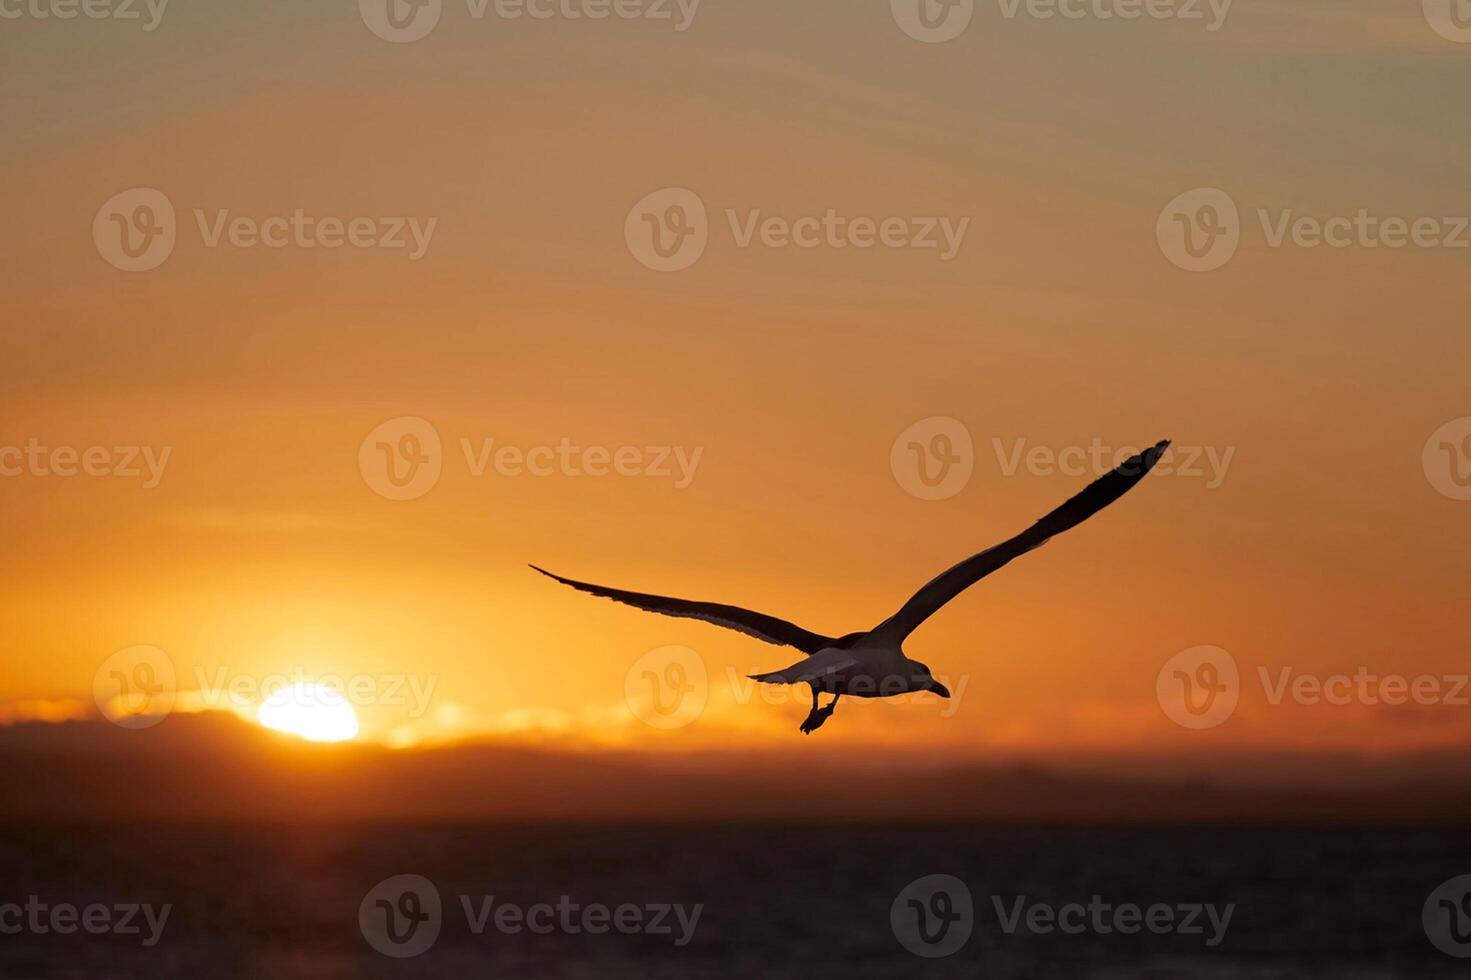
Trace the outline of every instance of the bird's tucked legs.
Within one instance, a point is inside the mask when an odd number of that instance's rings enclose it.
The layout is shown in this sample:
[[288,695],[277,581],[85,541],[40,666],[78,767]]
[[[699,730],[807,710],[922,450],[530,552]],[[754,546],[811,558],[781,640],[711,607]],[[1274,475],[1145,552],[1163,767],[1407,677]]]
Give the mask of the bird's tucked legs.
[[832,701],[824,707],[819,708],[819,693],[817,687],[812,685],[813,705],[809,714],[800,727],[803,734],[810,734],[822,725],[832,714],[840,696],[835,694]]

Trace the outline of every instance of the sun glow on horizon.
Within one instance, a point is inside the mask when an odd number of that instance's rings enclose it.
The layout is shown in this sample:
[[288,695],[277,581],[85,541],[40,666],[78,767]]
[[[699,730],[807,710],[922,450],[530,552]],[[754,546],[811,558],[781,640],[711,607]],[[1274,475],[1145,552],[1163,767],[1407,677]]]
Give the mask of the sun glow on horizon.
[[341,695],[320,685],[310,684],[295,684],[277,691],[263,702],[257,711],[257,721],[266,728],[318,742],[339,742],[355,738],[359,732],[359,722],[353,709]]

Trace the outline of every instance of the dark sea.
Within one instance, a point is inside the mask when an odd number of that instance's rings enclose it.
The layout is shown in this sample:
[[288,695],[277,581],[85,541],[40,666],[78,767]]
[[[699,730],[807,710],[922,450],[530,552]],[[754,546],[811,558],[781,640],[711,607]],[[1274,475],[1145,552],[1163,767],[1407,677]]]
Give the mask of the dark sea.
[[1471,870],[1471,835],[1453,831],[948,826],[838,827],[806,826],[149,826],[6,827],[0,849],[0,975],[6,978],[337,977],[631,978],[1074,977],[1418,978],[1471,975],[1471,934],[1471,902],[1441,884]]

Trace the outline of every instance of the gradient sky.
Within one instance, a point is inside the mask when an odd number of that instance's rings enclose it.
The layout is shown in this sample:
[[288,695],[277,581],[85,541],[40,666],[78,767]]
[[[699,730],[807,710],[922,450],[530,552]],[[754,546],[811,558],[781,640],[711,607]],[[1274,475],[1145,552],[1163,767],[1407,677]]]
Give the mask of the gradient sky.
[[[904,36],[884,3],[705,0],[688,32],[660,22],[472,21],[458,2],[424,41],[391,45],[366,30],[353,4],[171,5],[155,32],[119,22],[2,21],[0,284],[0,444],[172,446],[163,481],[1,477],[0,701],[90,704],[93,672],[115,650],[142,643],[166,650],[183,675],[412,674],[437,685],[429,715],[366,705],[365,736],[400,741],[489,734],[655,744],[673,750],[794,738],[805,704],[733,704],[725,675],[777,668],[795,655],[700,623],[659,618],[560,589],[524,565],[629,588],[740,603],[834,634],[875,625],[936,571],[1017,531],[1087,482],[1073,475],[1001,471],[992,442],[1033,446],[1177,444],[1235,451],[1222,483],[1156,474],[1102,516],[983,582],[911,637],[909,653],[968,686],[949,718],[930,700],[844,706],[816,739],[968,755],[1195,751],[1206,745],[1384,748],[1465,743],[1471,708],[1271,707],[1251,682],[1233,719],[1206,733],[1177,728],[1155,704],[1155,674],[1179,650],[1213,643],[1248,671],[1465,673],[1471,504],[1437,494],[1421,466],[1421,448],[1441,424],[1466,415],[1468,249],[1268,248],[1256,209],[1311,215],[1466,215],[1468,46],[1437,37],[1416,4],[1238,1],[1219,32],[1184,23],[1009,20],[983,2],[965,35],[933,46]],[[438,218],[425,258],[363,250],[204,248],[192,209],[237,213]],[[724,209],[787,215],[947,216],[971,221],[958,257],[892,250],[737,248]],[[470,476],[460,441],[704,448],[695,480]],[[158,270],[128,275],[103,262],[90,237],[94,214],[111,195],[139,185],[164,190],[180,213],[179,247]],[[1154,240],[1159,210],[1178,193],[1205,185],[1231,194],[1246,225],[1239,253],[1220,271],[1191,275],[1170,265]],[[635,262],[623,240],[624,217],[642,196],[669,185],[694,189],[713,216],[709,250],[690,270],[659,274]],[[697,724],[662,734],[630,717],[623,677],[640,655],[670,643],[697,650],[716,680]],[[427,418],[446,442],[443,478],[418,501],[385,501],[359,475],[358,446],[374,427],[401,415]],[[890,445],[908,425],[934,415],[960,419],[976,441],[974,478],[948,501],[916,500],[889,472]]]

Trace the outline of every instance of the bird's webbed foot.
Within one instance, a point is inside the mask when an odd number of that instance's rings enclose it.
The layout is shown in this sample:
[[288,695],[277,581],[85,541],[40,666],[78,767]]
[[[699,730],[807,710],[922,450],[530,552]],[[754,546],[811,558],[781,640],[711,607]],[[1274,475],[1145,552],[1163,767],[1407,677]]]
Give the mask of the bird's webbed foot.
[[833,714],[838,698],[835,696],[832,702],[822,708],[814,707],[799,728],[803,734],[810,734],[822,726],[829,717]]

